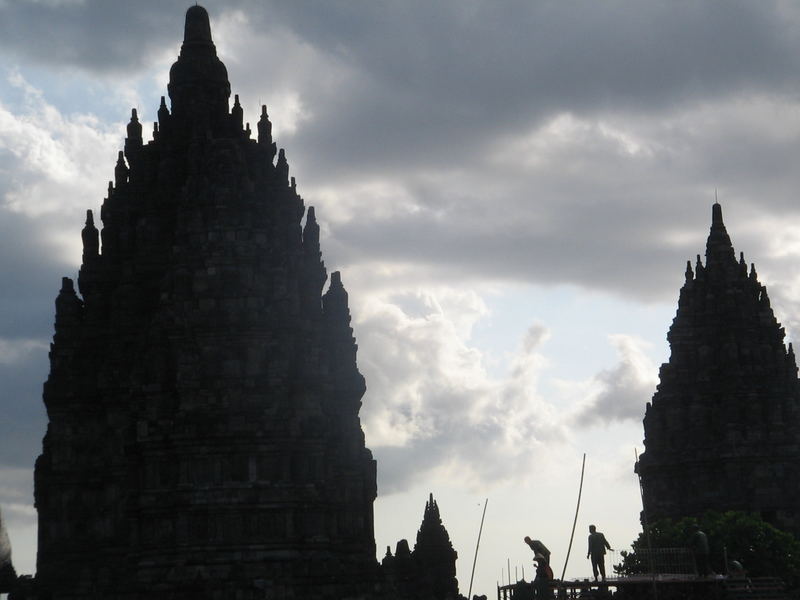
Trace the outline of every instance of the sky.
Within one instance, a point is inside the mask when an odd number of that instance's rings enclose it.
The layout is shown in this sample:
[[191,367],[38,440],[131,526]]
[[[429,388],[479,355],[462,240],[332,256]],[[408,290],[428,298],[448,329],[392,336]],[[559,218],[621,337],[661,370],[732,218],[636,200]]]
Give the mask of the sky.
[[[618,553],[638,536],[641,504],[633,464],[642,447],[642,419],[669,351],[666,340],[687,261],[703,253],[716,194],[735,247],[755,264],[790,341],[800,329],[795,307],[800,299],[800,169],[800,5],[787,1],[608,0],[601,2],[522,0],[283,1],[207,0],[214,39],[247,120],[254,124],[265,103],[306,205],[315,206],[327,271],[339,270],[349,293],[360,368],[368,384],[360,416],[368,444],[378,461],[378,499],[375,506],[377,557],[403,537],[413,544],[429,492],[433,492],[457,552],[460,592],[467,594],[483,507],[488,502],[472,591],[492,596],[496,585],[532,573],[526,534],[548,545],[557,578],[564,567],[578,496],[582,457],[586,455],[585,480],[567,577],[586,577],[592,572],[585,555],[588,524],[595,523]],[[133,106],[145,124],[153,121],[182,39],[185,1],[0,0],[0,506],[19,573],[35,570],[36,512],[32,505],[32,472],[47,422],[41,398],[60,277],[77,275],[85,209],[99,210]]]

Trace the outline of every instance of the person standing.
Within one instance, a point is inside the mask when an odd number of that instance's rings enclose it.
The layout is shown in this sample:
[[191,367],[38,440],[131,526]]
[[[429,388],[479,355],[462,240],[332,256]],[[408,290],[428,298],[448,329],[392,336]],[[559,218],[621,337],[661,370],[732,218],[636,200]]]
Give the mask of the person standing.
[[603,533],[597,531],[595,525],[590,525],[589,529],[587,559],[591,558],[591,562],[595,581],[598,581],[598,571],[604,582],[606,578],[604,560],[607,549],[612,550]]

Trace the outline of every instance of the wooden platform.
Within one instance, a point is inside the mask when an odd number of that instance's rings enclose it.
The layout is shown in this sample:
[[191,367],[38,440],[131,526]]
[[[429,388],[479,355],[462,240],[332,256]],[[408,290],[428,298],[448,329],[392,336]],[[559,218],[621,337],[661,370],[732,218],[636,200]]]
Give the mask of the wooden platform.
[[[652,599],[654,587],[658,600],[789,600],[783,581],[776,578],[729,579],[720,575],[701,578],[694,575],[678,574],[661,574],[654,577],[647,575],[627,577],[610,578],[603,582],[596,582],[590,579],[558,581],[552,582],[552,598],[559,600],[578,600],[613,598],[623,598],[627,600]],[[522,581],[497,588],[497,600],[534,600],[533,590],[531,582]]]

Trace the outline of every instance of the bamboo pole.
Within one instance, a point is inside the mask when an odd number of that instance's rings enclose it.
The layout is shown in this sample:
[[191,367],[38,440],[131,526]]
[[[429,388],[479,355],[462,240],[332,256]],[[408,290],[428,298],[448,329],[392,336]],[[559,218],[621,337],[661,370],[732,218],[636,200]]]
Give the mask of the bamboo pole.
[[561,577],[561,581],[563,582],[569,558],[573,541],[575,529],[577,521],[580,506],[584,476],[586,455],[584,452],[583,456],[581,473],[578,497],[575,515],[572,528],[569,544]]
[[480,525],[479,532],[477,540],[472,569],[468,594],[468,600],[471,600],[471,595],[474,576],[478,552],[486,511],[488,504],[488,497],[485,502]]

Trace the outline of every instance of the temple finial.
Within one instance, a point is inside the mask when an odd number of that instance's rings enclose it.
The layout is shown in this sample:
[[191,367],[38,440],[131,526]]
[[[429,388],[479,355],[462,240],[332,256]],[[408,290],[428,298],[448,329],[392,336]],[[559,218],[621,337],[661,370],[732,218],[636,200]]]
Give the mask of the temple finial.
[[137,109],[133,108],[131,111],[131,117],[126,129],[127,133],[124,148],[124,153],[127,158],[132,159],[136,153],[140,150],[143,145],[142,134],[142,126],[138,119]]
[[229,112],[228,99],[230,95],[230,85],[226,68],[217,56],[216,48],[212,40],[208,13],[202,6],[193,6],[186,11],[184,39],[178,59],[171,67],[168,92],[172,102],[172,116],[179,121],[188,119],[200,124],[201,129],[206,129],[205,121],[209,121],[214,127],[224,128],[227,124],[222,121]]
[[712,226],[717,225],[724,226],[722,215],[722,209],[720,204],[716,200],[712,208]]
[[319,248],[319,241],[320,229],[315,216],[315,208],[311,205],[308,209],[306,221],[303,231],[302,236],[304,251],[318,260],[320,255]]
[[128,181],[129,170],[126,164],[123,151],[119,151],[117,163],[115,167],[115,184],[118,189],[120,184]]
[[712,267],[719,264],[734,264],[737,262],[733,247],[723,221],[721,205],[716,201],[712,207],[712,221],[706,247],[706,267]]
[[161,96],[159,109],[158,110],[158,118],[163,127],[164,122],[169,116],[169,111],[166,105],[165,96]]
[[258,143],[268,145],[272,144],[272,138],[271,134],[272,130],[272,125],[268,117],[266,105],[262,105],[261,115],[257,125],[258,133]]
[[86,264],[96,258],[99,254],[99,233],[94,224],[93,214],[91,210],[87,210],[85,226],[82,231],[83,253],[83,263]]
[[241,131],[243,126],[243,110],[240,103],[238,94],[234,94],[234,103],[232,108],[231,113],[237,133]]
[[289,167],[288,162],[286,158],[284,149],[280,148],[278,155],[278,159],[276,165],[276,169],[279,181],[285,185],[289,185]]
[[184,39],[184,43],[212,43],[209,16],[206,9],[196,4],[187,10],[185,20]]

